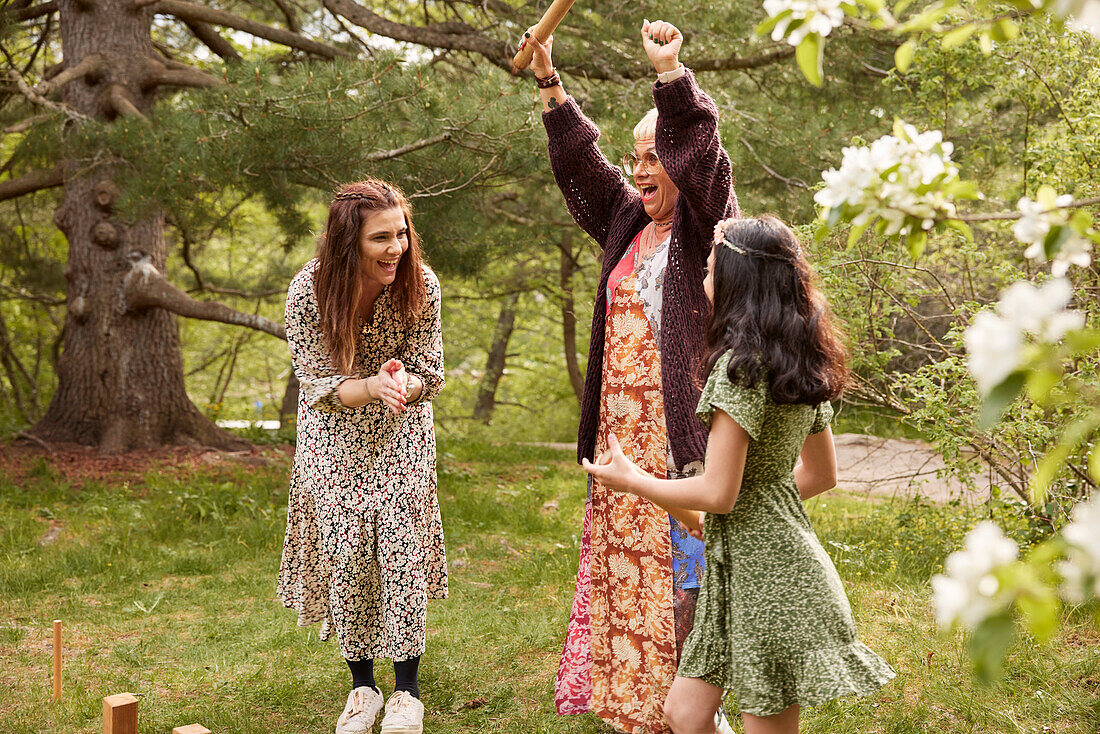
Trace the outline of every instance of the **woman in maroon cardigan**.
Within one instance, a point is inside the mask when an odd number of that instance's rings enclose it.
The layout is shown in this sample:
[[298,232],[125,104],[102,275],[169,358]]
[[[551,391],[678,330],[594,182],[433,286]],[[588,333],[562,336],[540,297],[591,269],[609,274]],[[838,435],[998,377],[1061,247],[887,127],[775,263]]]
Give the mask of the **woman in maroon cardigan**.
[[[541,91],[552,169],[574,220],[604,249],[603,267],[596,299],[578,439],[578,458],[592,458],[606,447],[606,435],[614,432],[633,462],[654,475],[676,479],[701,471],[707,433],[694,414],[700,394],[695,378],[710,306],[701,286],[715,223],[738,213],[729,157],[720,144],[716,104],[696,86],[693,74],[678,61],[683,35],[669,22],[646,20],[641,29],[643,46],[658,75],[653,94],[656,107],[635,127],[635,147],[622,161],[635,186],[598,149],[599,130],[566,94],[551,61],[552,38],[541,44],[529,31],[523,41],[534,45],[532,68]],[[575,597],[556,686],[556,703],[560,715],[592,711],[619,730],[639,734],[667,732],[661,707],[675,675],[678,654],[693,619],[702,562],[702,543],[685,531],[699,532],[700,514],[652,505],[647,500],[612,492],[597,482],[590,483]]]

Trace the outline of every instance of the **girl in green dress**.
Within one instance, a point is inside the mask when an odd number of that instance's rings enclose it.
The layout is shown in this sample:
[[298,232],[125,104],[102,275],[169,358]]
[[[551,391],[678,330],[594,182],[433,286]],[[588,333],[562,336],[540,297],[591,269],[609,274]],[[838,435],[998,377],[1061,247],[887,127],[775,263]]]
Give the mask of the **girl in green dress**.
[[665,704],[665,713],[674,734],[712,734],[724,689],[736,695],[747,734],[796,734],[800,710],[848,694],[871,694],[894,676],[892,668],[858,640],[849,604],[835,568],[812,529],[802,503],[836,485],[836,460],[831,431],[831,401],[839,396],[847,379],[844,349],[824,298],[794,234],[776,218],[729,219],[717,225],[704,288],[714,307],[703,374],[707,378],[696,414],[710,427],[704,474],[687,479],[666,481],[646,474],[625,457],[615,436],[608,436],[609,449],[583,467],[604,485],[644,497],[664,507],[686,508],[705,513],[706,562],[694,628],[685,644],[677,675]]

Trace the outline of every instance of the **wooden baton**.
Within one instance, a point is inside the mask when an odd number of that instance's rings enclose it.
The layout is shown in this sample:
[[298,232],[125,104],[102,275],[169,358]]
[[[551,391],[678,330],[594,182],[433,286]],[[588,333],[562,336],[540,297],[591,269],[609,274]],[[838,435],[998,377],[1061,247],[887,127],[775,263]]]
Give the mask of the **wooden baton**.
[[[573,5],[575,0],[554,0],[532,31],[533,35],[538,38],[540,42],[545,42],[554,31]],[[534,50],[532,44],[528,42],[514,57],[512,62],[513,72],[517,73],[530,65]]]

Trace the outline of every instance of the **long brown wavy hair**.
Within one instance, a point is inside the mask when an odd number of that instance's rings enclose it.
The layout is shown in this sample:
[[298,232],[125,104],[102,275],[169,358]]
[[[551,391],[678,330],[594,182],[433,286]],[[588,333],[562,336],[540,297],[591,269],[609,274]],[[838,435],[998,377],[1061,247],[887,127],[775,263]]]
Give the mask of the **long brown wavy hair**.
[[731,352],[727,373],[731,382],[750,389],[761,379],[766,379],[773,401],[780,404],[814,404],[839,397],[847,383],[846,351],[825,297],[815,285],[815,274],[802,252],[795,234],[777,218],[766,216],[732,221],[724,226],[722,240],[714,245],[714,310],[707,334],[707,351],[700,376],[704,381],[724,353]]
[[376,212],[396,207],[401,208],[407,230],[408,248],[399,261],[394,282],[391,286],[391,301],[407,324],[419,317],[426,301],[426,291],[421,269],[425,261],[413,224],[411,205],[401,190],[392,184],[373,178],[365,180],[344,185],[336,194],[330,206],[325,229],[319,240],[316,256],[318,262],[313,278],[322,329],[335,368],[344,375],[351,371],[355,356],[358,332],[360,325],[358,310],[362,292],[360,230],[365,219]]

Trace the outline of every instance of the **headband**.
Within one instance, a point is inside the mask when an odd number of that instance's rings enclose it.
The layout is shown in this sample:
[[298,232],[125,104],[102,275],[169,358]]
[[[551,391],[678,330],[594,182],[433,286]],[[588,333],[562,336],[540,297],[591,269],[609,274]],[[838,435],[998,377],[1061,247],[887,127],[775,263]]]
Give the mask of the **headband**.
[[[714,244],[725,246],[740,255],[748,257],[755,257],[779,262],[794,263],[800,252],[799,244],[795,244],[796,249],[794,253],[780,253],[768,252],[756,249],[747,249],[727,239],[725,235],[727,226],[736,221],[746,221],[736,217],[721,220],[714,226]],[[763,225],[760,220],[752,219],[758,224]]]
[[[354,200],[362,200],[372,198],[374,196],[353,192],[339,192],[334,196],[334,200],[341,200],[345,201]],[[381,188],[384,197],[388,198],[388,197],[393,195],[392,190],[387,187],[383,186]]]

